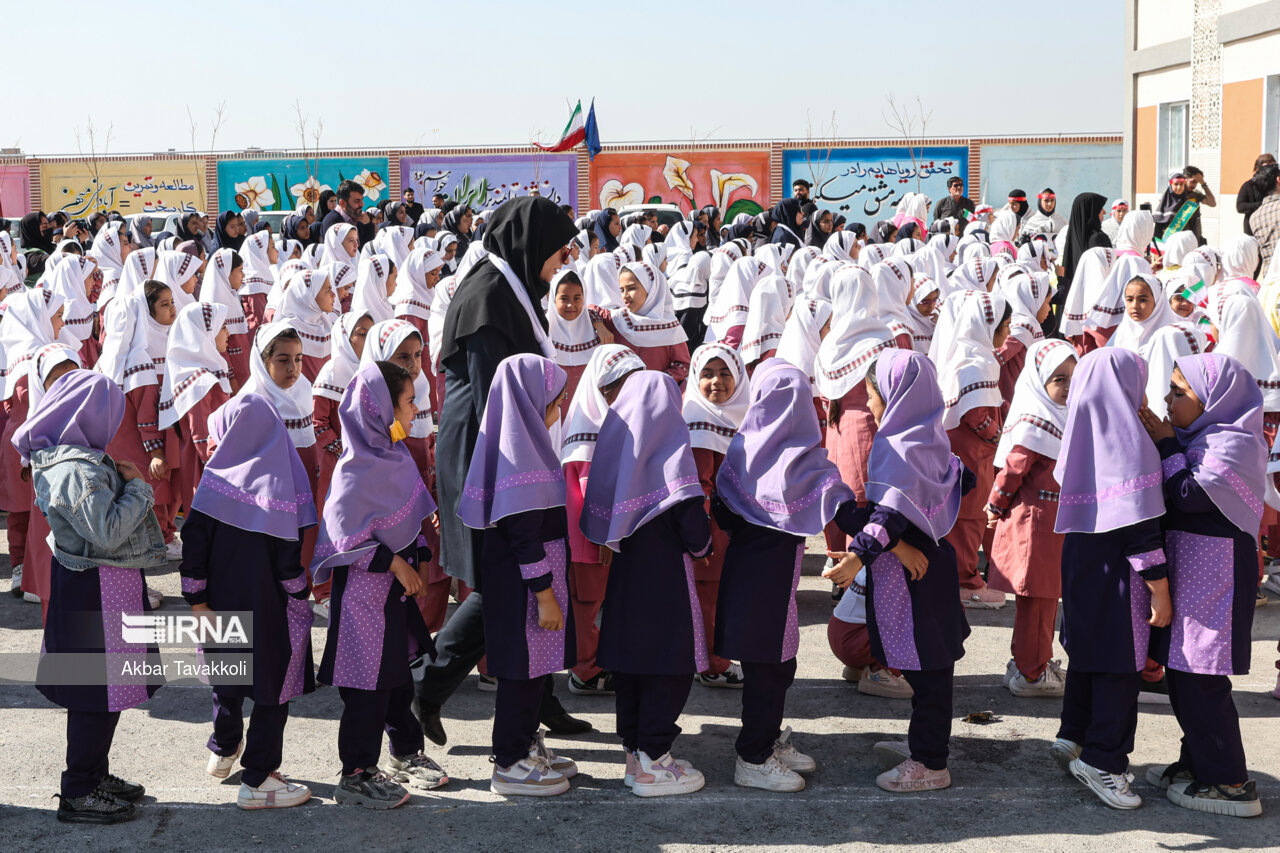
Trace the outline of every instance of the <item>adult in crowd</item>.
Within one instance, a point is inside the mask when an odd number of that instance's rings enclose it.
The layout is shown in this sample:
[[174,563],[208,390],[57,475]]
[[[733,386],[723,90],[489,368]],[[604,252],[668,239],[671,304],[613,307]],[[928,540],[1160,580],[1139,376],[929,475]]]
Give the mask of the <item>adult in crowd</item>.
[[321,238],[334,225],[342,223],[353,225],[356,229],[360,247],[372,241],[376,235],[376,226],[370,217],[364,210],[364,191],[360,184],[351,180],[344,180],[339,185],[337,192],[337,204],[323,219],[321,225]]
[[406,188],[401,195],[409,225],[415,224],[425,211],[424,206],[415,201],[415,191],[411,188]]
[[1237,194],[1236,209],[1244,218],[1243,223],[1244,233],[1252,235],[1250,216],[1261,204],[1267,193],[1259,191],[1255,181],[1265,167],[1276,164],[1275,157],[1269,153],[1263,153],[1258,156],[1253,167],[1253,175],[1242,184]]
[[1248,218],[1251,233],[1259,240],[1261,260],[1261,269],[1266,270],[1270,263],[1276,241],[1280,236],[1280,167],[1275,162],[1264,166],[1254,178],[1255,190],[1264,199]]
[[958,176],[953,176],[947,180],[948,195],[937,202],[934,207],[933,216],[935,220],[946,218],[951,218],[963,223],[967,223],[975,210],[975,203],[964,195],[964,180]]
[[813,186],[812,183],[802,178],[798,178],[792,182],[793,197],[799,202],[800,207],[810,202],[810,190]]
[[[1188,165],[1181,170],[1171,173],[1168,184],[1153,215],[1157,228],[1156,236],[1167,237],[1165,233],[1169,225],[1173,222],[1182,206],[1189,201],[1197,201],[1201,206],[1216,207],[1216,199],[1205,181],[1203,171],[1194,166]],[[1198,208],[1190,219],[1180,230],[1188,230],[1195,234],[1198,243],[1203,243],[1201,228],[1201,212]]]

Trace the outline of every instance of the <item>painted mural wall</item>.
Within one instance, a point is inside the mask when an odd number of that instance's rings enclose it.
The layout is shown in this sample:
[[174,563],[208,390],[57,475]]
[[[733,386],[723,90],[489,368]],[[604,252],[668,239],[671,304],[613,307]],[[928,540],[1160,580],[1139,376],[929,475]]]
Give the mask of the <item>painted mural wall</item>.
[[479,210],[491,208],[511,198],[528,195],[536,188],[539,195],[560,204],[577,204],[577,156],[572,154],[519,154],[487,156],[413,156],[399,158],[401,189],[413,189],[418,202],[427,206],[435,193],[442,192],[452,200]]
[[0,168],[0,217],[17,219],[29,212],[29,180],[27,167],[22,164],[2,164]]
[[898,203],[907,192],[922,192],[934,201],[946,195],[946,181],[954,175],[968,180],[968,148],[959,146],[917,148],[893,147],[790,150],[783,152],[783,190],[789,194],[792,182],[800,177],[812,182],[811,199],[820,206],[844,215],[852,220],[868,223],[891,217]]
[[1110,200],[1121,196],[1122,172],[1122,153],[1120,144],[1031,144],[1009,145],[986,144],[981,147],[981,177],[983,198],[997,207],[1004,203],[1011,188],[1024,189],[1031,201],[1044,187],[1053,188],[1058,198],[1058,211],[1068,217],[1072,201],[1078,194],[1088,191],[1100,193]]
[[321,192],[327,189],[335,190],[343,180],[354,180],[365,188],[365,207],[372,207],[385,198],[389,188],[388,176],[389,160],[384,157],[344,157],[339,158],[224,160],[217,162],[218,202],[221,209],[242,210],[252,208],[262,211],[283,211],[295,209],[302,201],[317,202]]
[[47,161],[41,164],[42,208],[47,212],[62,210],[74,218],[80,218],[100,210],[118,212],[123,215],[143,213],[163,214],[204,209],[203,160],[152,160],[113,161],[101,160]]
[[727,222],[739,213],[757,214],[770,205],[768,151],[705,151],[671,151],[607,152],[597,155],[591,166],[591,205],[597,208],[611,207],[618,208],[633,204],[652,203],[675,203],[684,212],[714,204]]

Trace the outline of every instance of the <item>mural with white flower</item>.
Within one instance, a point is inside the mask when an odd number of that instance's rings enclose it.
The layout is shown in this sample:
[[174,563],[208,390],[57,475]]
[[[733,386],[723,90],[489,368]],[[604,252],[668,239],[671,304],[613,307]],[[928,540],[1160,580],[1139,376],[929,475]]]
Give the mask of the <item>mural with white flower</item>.
[[283,211],[296,209],[303,200],[315,204],[324,190],[336,189],[343,180],[352,179],[365,188],[365,206],[374,206],[387,191],[388,159],[376,157],[349,157],[345,158],[227,160],[218,161],[218,196],[220,209],[256,209],[262,211]]
[[677,205],[684,212],[710,205],[718,206],[726,222],[739,213],[757,214],[770,205],[768,186],[769,155],[767,150],[682,152],[651,151],[636,152],[605,152],[597,155],[591,166],[592,201],[599,207],[619,208],[626,205],[667,203]]

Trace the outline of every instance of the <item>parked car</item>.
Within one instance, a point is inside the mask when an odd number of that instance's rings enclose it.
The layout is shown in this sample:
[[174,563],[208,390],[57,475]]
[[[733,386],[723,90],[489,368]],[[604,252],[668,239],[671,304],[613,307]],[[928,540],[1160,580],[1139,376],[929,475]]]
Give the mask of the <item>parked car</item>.
[[627,205],[617,210],[619,217],[623,218],[632,213],[643,211],[655,211],[658,216],[659,225],[666,225],[670,227],[685,219],[685,215],[677,205],[663,203],[661,204],[649,204]]

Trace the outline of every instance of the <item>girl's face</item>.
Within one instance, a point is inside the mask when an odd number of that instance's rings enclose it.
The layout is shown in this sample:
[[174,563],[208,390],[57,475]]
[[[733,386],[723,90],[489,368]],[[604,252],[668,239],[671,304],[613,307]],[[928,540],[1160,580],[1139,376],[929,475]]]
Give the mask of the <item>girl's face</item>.
[[[868,393],[868,408],[878,428],[886,410],[886,404],[869,378],[866,382]],[[873,365],[872,370],[875,369]]]
[[917,312],[924,317],[931,317],[935,313],[939,296],[939,291],[935,290],[920,300],[916,307]]
[[619,285],[623,304],[629,311],[639,311],[647,299],[647,292],[638,279],[630,270],[623,270],[619,278]]
[[1047,292],[1046,295],[1045,300],[1037,312],[1036,317],[1038,322],[1043,323],[1051,311],[1051,305],[1050,296]]
[[993,334],[993,346],[996,350],[1003,346],[1010,334],[1010,329],[1011,317],[1006,319],[998,326]]
[[829,213],[821,216],[818,223],[819,230],[828,234],[832,233],[833,229],[834,218]]
[[60,306],[50,319],[53,332],[53,336],[55,339],[59,336],[60,332],[64,326],[64,307]]
[[44,382],[43,389],[47,392],[57,380],[66,374],[80,368],[73,362],[68,360],[59,363],[52,368]]
[[425,274],[425,281],[428,289],[432,289],[439,283],[442,267],[438,267]]
[[394,269],[390,269],[386,281],[385,288],[386,296],[389,298],[393,293],[395,289],[397,278],[397,271]]
[[238,291],[242,285],[244,274],[244,269],[242,265],[231,270],[228,276],[229,285],[233,291]]
[[1053,374],[1045,384],[1046,393],[1053,402],[1064,407],[1067,403],[1071,379],[1078,359],[1073,356],[1067,359],[1054,370]]
[[1154,310],[1154,299],[1149,286],[1141,280],[1130,281],[1126,287],[1124,295],[1124,301],[1126,313],[1129,318],[1137,322],[1142,322],[1149,318]]
[[568,262],[569,255],[569,251],[567,247],[563,247],[545,260],[539,274],[542,281],[549,283],[559,268]]
[[830,332],[831,326],[831,321],[829,318],[819,331],[820,337],[820,341],[825,339]]
[[567,382],[565,387],[560,393],[548,406],[545,412],[545,423],[549,430],[560,418],[560,409],[561,405],[568,395],[567,386]]
[[1180,293],[1175,293],[1170,300],[1170,305],[1175,314],[1185,318],[1191,316],[1194,312],[1195,307],[1193,303],[1183,298]]
[[698,388],[700,393],[710,402],[718,405],[726,403],[733,395],[736,385],[735,377],[724,360],[719,358],[712,358],[701,369],[698,378]]
[[226,353],[230,333],[225,324],[218,332],[215,337],[215,343],[217,351],[221,353]]
[[322,312],[327,314],[333,312],[335,298],[335,294],[330,280],[326,279],[316,296],[315,301]]
[[389,360],[405,369],[415,381],[421,373],[421,364],[423,344],[419,335],[415,333],[408,336],[396,349]]
[[171,289],[166,288],[159,293],[155,302],[151,307],[151,316],[160,324],[166,326],[172,325],[176,318],[176,310],[173,301]]
[[274,240],[268,239],[266,251],[267,252],[268,260],[271,265],[275,265],[279,263],[279,252]]
[[394,420],[398,422],[407,434],[410,430],[414,419],[419,411],[415,403],[415,390],[412,382],[406,384],[398,398],[393,413]]
[[581,286],[573,283],[564,283],[557,288],[555,296],[555,310],[560,317],[567,321],[573,321],[581,314],[583,306],[583,292]]
[[358,236],[356,231],[353,227],[348,232],[342,241],[342,247],[351,258],[355,258],[359,250]]
[[296,234],[299,241],[306,241],[310,239],[310,224],[314,219],[314,215],[308,207],[304,221],[299,223],[296,228]]
[[194,295],[198,284],[198,275],[199,269],[197,269],[196,274],[194,274],[187,280],[180,285],[182,290],[189,295]]
[[610,406],[615,402],[626,381],[629,376],[638,371],[633,371],[620,378],[610,385],[604,386],[599,389],[607,405]]
[[451,261],[455,258],[457,249],[457,244],[456,241],[450,243],[444,251],[443,259],[447,263]]
[[615,215],[610,221],[607,227],[610,235],[615,238],[619,236],[622,229],[620,219],[621,218]]
[[302,345],[300,340],[281,340],[276,342],[271,355],[266,362],[267,370],[273,382],[282,389],[290,389],[302,374]]
[[349,338],[349,341],[358,359],[362,357],[367,338],[368,333],[374,323],[371,317],[366,315],[362,317],[357,321]]
[[1165,399],[1168,409],[1168,419],[1174,427],[1184,429],[1189,428],[1205,410],[1204,404],[1190,386],[1181,370],[1175,366],[1172,374],[1170,390]]

